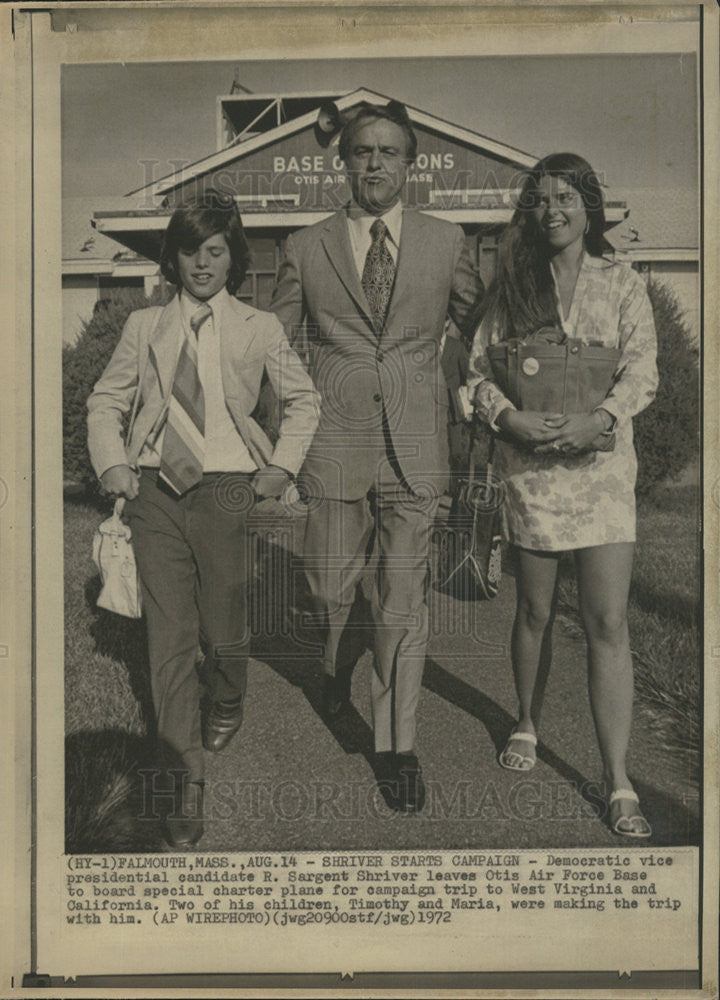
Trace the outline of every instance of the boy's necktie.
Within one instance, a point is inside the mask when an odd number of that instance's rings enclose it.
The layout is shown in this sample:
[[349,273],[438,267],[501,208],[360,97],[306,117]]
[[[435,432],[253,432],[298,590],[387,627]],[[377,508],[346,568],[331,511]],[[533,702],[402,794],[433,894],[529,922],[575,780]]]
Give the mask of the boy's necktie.
[[395,265],[391,254],[386,244],[385,238],[388,231],[385,223],[380,219],[376,219],[369,230],[373,240],[367,254],[362,276],[362,283],[371,311],[376,333],[382,332],[395,278]]
[[202,480],[204,459],[205,409],[203,388],[199,378],[197,341],[199,328],[212,314],[212,308],[206,303],[199,307],[189,320],[193,335],[184,338],[177,365],[164,436],[160,468],[160,475],[177,494],[181,495]]

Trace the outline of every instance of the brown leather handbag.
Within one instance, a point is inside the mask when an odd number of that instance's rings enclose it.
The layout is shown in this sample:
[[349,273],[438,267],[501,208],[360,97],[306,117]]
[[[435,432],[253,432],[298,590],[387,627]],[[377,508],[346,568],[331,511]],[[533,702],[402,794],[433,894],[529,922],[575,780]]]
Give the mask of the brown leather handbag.
[[[578,339],[568,338],[564,331],[549,327],[544,327],[525,339],[512,339],[487,347],[487,353],[495,380],[504,393],[518,409],[557,413],[588,413],[600,405],[614,384],[622,350],[584,342]],[[592,443],[587,450],[614,450],[615,433],[602,433]]]

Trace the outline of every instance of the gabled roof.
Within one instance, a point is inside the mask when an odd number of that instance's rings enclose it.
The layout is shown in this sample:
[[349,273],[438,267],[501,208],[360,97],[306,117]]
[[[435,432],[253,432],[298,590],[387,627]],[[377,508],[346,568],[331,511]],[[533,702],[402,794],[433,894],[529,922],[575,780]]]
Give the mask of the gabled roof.
[[[269,131],[273,126],[312,111],[316,114],[320,106],[326,101],[337,101],[339,95],[333,91],[318,91],[316,92],[294,92],[286,95],[257,93],[232,93],[218,96],[217,103],[219,113],[225,117],[235,132],[235,136],[231,143],[227,143],[224,148],[244,142],[256,132]],[[278,121],[275,125],[265,119],[271,117],[274,111]]]
[[608,231],[607,237],[617,250],[626,251],[638,259],[644,253],[682,251],[683,258],[692,252],[696,258],[699,244],[699,199],[696,191],[691,188],[673,188],[669,189],[613,189],[613,195],[621,198],[627,203],[628,215],[624,222]]
[[[317,117],[317,109],[309,112],[238,144],[227,147],[131,193],[160,197],[192,179],[214,170],[224,167],[256,150],[313,126]],[[492,155],[521,167],[530,167],[537,161],[537,157],[489,138],[467,128],[453,124],[419,109],[406,105],[411,120],[417,124],[487,152]],[[339,110],[343,111],[362,101],[384,104],[391,100],[387,96],[365,88],[361,88],[340,98],[335,102]]]
[[129,249],[126,245],[107,235],[94,225],[93,216],[95,212],[122,210],[124,214],[134,202],[126,197],[105,197],[101,198],[84,196],[80,197],[66,197],[62,199],[62,257],[64,274],[115,274],[119,268],[124,274],[128,267],[155,266],[148,258]]
[[[127,253],[127,247],[93,228],[91,221],[93,215],[100,207],[98,197],[66,197],[62,199],[62,256],[64,260],[109,261],[119,253]],[[122,199],[125,208],[128,199]],[[121,199],[114,199],[119,203]]]

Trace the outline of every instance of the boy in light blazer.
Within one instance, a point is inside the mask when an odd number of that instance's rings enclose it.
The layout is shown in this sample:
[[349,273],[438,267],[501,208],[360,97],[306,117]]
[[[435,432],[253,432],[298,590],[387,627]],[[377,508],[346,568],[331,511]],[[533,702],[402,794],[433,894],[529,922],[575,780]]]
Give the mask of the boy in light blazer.
[[[246,305],[234,297],[247,271],[249,250],[234,199],[211,192],[176,209],[167,227],[161,255],[161,270],[178,292],[168,305],[132,312],[110,361],[88,400],[89,452],[102,487],[108,494],[126,497],[125,513],[132,531],[147,623],[152,694],[156,716],[160,765],[171,756],[183,766],[173,771],[171,807],[164,821],[170,846],[189,847],[203,834],[203,747],[214,753],[224,748],[242,724],[249,642],[246,597],[248,581],[247,514],[257,498],[279,497],[300,469],[319,419],[319,397],[276,317]],[[281,403],[282,418],[275,448],[252,417],[265,371]],[[137,392],[136,415],[126,447],[122,433],[123,418],[131,409]],[[205,655],[198,676],[197,651],[199,644]]]

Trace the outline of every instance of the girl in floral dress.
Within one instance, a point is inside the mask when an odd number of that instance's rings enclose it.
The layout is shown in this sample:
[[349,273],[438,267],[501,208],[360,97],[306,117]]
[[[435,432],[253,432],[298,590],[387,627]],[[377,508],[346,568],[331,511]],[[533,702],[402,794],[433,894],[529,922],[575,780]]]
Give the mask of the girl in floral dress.
[[[534,767],[539,701],[537,680],[542,650],[549,649],[553,599],[561,552],[574,551],[581,614],[587,638],[590,701],[602,760],[612,830],[627,837],[647,837],[652,834],[626,772],[626,754],[631,728],[633,677],[627,620],[627,605],[635,538],[635,494],[636,463],[631,419],[652,401],[657,386],[656,339],[651,307],[642,278],[628,266],[603,256],[605,222],[600,184],[590,165],[579,156],[564,153],[547,156],[530,171],[521,192],[518,207],[500,245],[497,278],[485,301],[471,356],[468,385],[478,414],[503,437],[497,439],[493,468],[506,485],[505,530],[517,553],[517,607],[512,636],[512,662],[519,703],[519,720],[498,760],[504,768],[521,771]],[[614,383],[602,404],[588,413],[564,415],[517,410],[493,379],[486,353],[487,346],[512,337],[524,337],[544,326],[560,328],[570,337],[622,351]],[[613,450],[596,450],[597,443],[614,431],[616,442]]]

